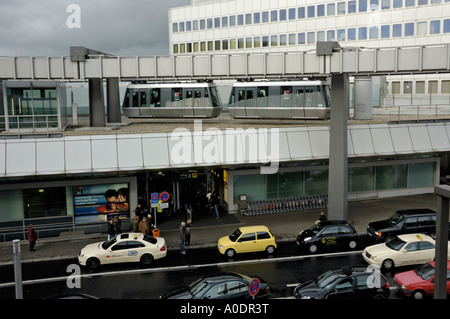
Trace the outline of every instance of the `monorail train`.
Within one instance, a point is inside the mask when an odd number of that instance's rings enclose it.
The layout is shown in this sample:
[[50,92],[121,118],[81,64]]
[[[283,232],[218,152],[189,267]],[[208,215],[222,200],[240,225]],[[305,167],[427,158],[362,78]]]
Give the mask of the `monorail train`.
[[329,119],[331,107],[330,102],[330,87],[325,81],[278,81],[270,82],[256,81],[254,82],[236,82],[233,86],[229,99],[228,110],[229,114],[234,118],[286,119]]
[[131,84],[127,86],[123,103],[122,108],[125,115],[130,118],[141,117],[172,118],[193,117],[209,118],[216,117],[222,112],[222,104],[215,83],[159,83],[157,84]]

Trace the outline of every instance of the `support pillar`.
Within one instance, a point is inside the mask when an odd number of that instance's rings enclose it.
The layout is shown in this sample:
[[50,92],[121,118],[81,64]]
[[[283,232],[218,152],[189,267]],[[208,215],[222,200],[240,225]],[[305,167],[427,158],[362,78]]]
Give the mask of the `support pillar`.
[[105,111],[103,93],[103,82],[101,78],[93,78],[89,80],[89,102],[90,124],[91,127],[105,127],[106,123],[105,122]]
[[120,123],[121,121],[120,100],[119,87],[119,83],[118,78],[107,78],[106,82],[107,94],[107,123]]
[[447,266],[449,225],[449,210],[450,190],[450,186],[446,185],[440,185],[435,187],[435,192],[438,196],[437,209],[436,232],[435,261],[434,295],[434,299],[447,299]]
[[368,76],[367,77],[355,76],[354,85],[354,119],[361,120],[369,120],[373,119],[372,91],[372,78]]
[[328,219],[348,220],[348,169],[347,122],[349,117],[348,94],[348,74],[333,74],[331,77],[331,103],[332,107],[331,111],[330,124],[329,169],[328,192]]

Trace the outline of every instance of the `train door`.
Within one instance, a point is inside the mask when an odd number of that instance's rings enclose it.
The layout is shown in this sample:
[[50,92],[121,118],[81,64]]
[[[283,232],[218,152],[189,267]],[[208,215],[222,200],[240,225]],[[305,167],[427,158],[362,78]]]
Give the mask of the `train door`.
[[139,111],[140,115],[146,117],[151,116],[150,113],[148,97],[149,99],[149,91],[146,89],[141,89],[139,92]]
[[232,95],[230,98],[229,107],[229,111],[232,116],[237,117],[246,117],[246,88],[242,87],[235,87],[232,91]]
[[305,87],[294,87],[294,91],[293,104],[292,114],[293,118],[304,118],[305,116],[305,108],[304,110],[305,104]]
[[245,104],[246,116],[249,117],[259,117],[259,114],[255,106],[256,98],[257,95],[256,91],[256,87],[250,87],[245,89]]
[[185,88],[183,94],[184,92],[184,98],[185,104],[183,112],[183,116],[188,117],[193,117],[194,115],[194,90],[191,88]]
[[317,118],[317,111],[315,95],[316,95],[316,87],[304,87],[304,93],[305,97],[304,104],[304,110],[305,118]]
[[272,115],[275,117],[284,118],[290,118],[292,117],[293,109],[293,101],[295,97],[293,93],[293,87],[291,86],[281,86],[280,89],[280,93],[279,108],[277,114]]

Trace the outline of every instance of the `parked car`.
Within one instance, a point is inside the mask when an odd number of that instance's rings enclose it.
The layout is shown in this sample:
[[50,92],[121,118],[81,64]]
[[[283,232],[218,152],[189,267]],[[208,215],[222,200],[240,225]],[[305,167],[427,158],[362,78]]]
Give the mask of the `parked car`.
[[320,222],[308,229],[300,231],[297,237],[296,241],[299,246],[307,248],[311,253],[315,253],[318,249],[328,247],[334,247],[338,246],[345,247],[352,249],[356,248],[359,241],[359,237],[355,229],[348,222],[339,220],[329,220]]
[[[387,242],[366,247],[361,254],[367,263],[375,265],[385,269],[391,269],[396,266],[400,266],[420,264],[431,261],[435,258],[435,240],[429,236],[424,234],[407,234],[397,236]],[[449,250],[449,257],[450,255],[450,248]]]
[[273,254],[277,248],[276,239],[270,231],[268,227],[260,225],[261,226],[247,226],[238,228],[233,234],[219,238],[217,245],[219,252],[231,258],[237,253],[241,253],[265,251],[269,254]]
[[259,291],[255,298],[260,299],[269,297],[269,288],[267,283],[262,278],[256,277],[251,277],[237,273],[220,273],[210,276],[206,276],[199,279],[190,284],[188,287],[176,290],[160,297],[162,299],[244,299],[253,298],[249,292],[249,286],[253,278],[258,278],[261,284]]
[[141,233],[122,233],[107,241],[86,245],[80,252],[78,258],[80,265],[85,266],[89,268],[94,269],[103,264],[134,262],[140,262],[145,265],[149,265],[154,260],[162,258],[166,256],[167,252],[166,246],[164,238],[160,237],[155,238]]
[[[395,284],[399,292],[404,295],[416,299],[423,299],[427,296],[433,296],[434,294],[435,261],[431,261],[424,264],[413,270],[400,273],[396,274],[394,278]],[[447,261],[447,294],[450,295],[450,261]]]
[[294,297],[298,299],[388,299],[390,294],[389,283],[380,271],[374,272],[366,267],[355,266],[348,268],[341,268],[330,270],[320,275],[313,280],[308,281],[297,286],[294,290]]
[[400,210],[394,213],[391,217],[386,220],[371,222],[367,228],[367,233],[374,238],[381,241],[390,239],[397,235],[413,233],[421,233],[428,234],[433,237],[435,236],[436,228],[436,212],[430,209],[410,209],[406,210]]

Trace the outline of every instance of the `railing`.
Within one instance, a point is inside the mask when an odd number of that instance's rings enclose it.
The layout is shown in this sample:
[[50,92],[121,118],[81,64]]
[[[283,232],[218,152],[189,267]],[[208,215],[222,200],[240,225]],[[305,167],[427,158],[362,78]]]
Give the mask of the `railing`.
[[2,126],[6,131],[15,133],[19,136],[25,133],[29,133],[30,131],[43,133],[48,136],[51,132],[60,131],[60,121],[59,119],[60,115],[54,114],[40,115],[6,115],[0,116],[0,119]]

